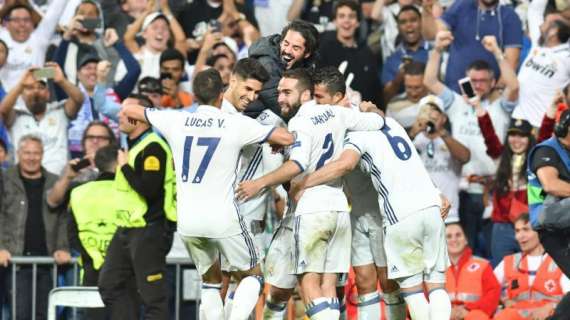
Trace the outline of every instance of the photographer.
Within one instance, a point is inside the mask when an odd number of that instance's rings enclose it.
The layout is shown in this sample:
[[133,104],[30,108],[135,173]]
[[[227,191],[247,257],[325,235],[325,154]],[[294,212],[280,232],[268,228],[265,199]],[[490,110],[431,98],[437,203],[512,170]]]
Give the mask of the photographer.
[[[558,205],[570,196],[570,135],[568,127],[570,126],[570,110],[565,110],[554,128],[555,136],[537,145],[529,154],[528,177],[528,198],[531,223],[534,229],[538,231],[541,242],[547,252],[566,275],[570,275],[570,261],[568,257],[570,253],[570,226],[567,222],[568,209],[564,210],[557,220],[547,215],[545,200],[555,199],[554,205]],[[570,297],[566,295],[558,307],[556,312],[562,314],[569,314],[560,309],[568,308],[568,301]]]
[[162,90],[163,94],[161,100],[160,106],[167,108],[176,108],[174,109],[185,108],[191,106],[193,100],[192,95],[188,92],[181,90],[180,83],[184,73],[184,68],[185,60],[183,55],[178,50],[170,48],[161,53],[160,60],[160,78],[162,86]]
[[462,166],[469,161],[471,155],[469,149],[464,145],[452,137],[447,129],[449,125],[447,117],[443,111],[443,104],[442,100],[430,94],[419,101],[420,111],[416,121],[410,130],[409,134],[422,160],[434,183],[439,187],[441,191],[451,202],[451,209],[446,221],[449,222],[455,222],[459,221],[458,212],[459,201],[458,194]]

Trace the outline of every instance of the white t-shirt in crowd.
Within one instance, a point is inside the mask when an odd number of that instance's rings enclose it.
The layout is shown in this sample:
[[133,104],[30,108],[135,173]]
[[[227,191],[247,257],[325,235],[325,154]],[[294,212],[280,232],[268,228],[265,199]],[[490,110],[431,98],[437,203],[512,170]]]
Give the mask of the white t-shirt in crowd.
[[[451,123],[453,137],[471,150],[471,157],[469,162],[463,165],[462,172],[462,187],[469,193],[483,193],[483,185],[476,183],[468,183],[467,179],[470,175],[487,176],[495,175],[497,168],[498,162],[489,157],[486,152],[487,148],[478,123],[473,107],[466,102],[463,97],[446,87],[440,96],[444,103],[444,108]],[[481,103],[482,107],[488,111],[496,133],[500,140],[504,141],[510,120],[510,112],[516,103],[509,102],[502,97],[492,102],[484,99]]]
[[18,143],[21,137],[28,134],[36,135],[42,139],[44,150],[42,164],[45,169],[57,175],[61,174],[68,161],[68,143],[67,132],[69,121],[64,108],[65,101],[48,103],[45,115],[38,122],[33,116],[25,107],[15,110],[16,117],[9,131],[17,153]]
[[[298,164],[304,174],[309,174],[315,171],[329,161],[337,159],[342,152],[342,145],[347,130],[379,130],[384,124],[384,119],[376,113],[364,113],[340,106],[328,105],[318,105],[313,101],[309,101],[301,106],[297,113],[289,122],[289,131],[297,133],[297,140],[291,147],[289,159]],[[325,184],[306,189],[295,208],[295,215],[299,215],[319,212],[334,211],[343,211],[348,212],[348,203],[342,187],[342,180],[339,178]]]
[[237,114],[228,114],[215,107],[202,105],[192,113],[182,110],[168,110],[146,109],[145,113],[148,120],[166,139],[172,151],[176,170],[178,225],[178,232],[183,236],[221,238],[237,235],[245,231],[246,227],[235,200],[235,186],[241,149],[247,145],[264,142],[275,127],[263,126],[253,119]]
[[27,40],[23,42],[17,42],[13,40],[8,30],[4,28],[0,28],[0,39],[6,42],[9,49],[8,59],[6,63],[0,70],[0,79],[5,90],[8,91],[14,87],[21,79],[24,72],[33,66],[40,67],[44,65],[46,53],[52,37],[55,31],[59,17],[63,10],[67,2],[66,0],[54,0],[50,5],[46,14]]
[[[530,256],[530,254],[527,258],[529,281],[529,287],[533,284],[536,274],[541,264],[546,256],[544,255]],[[498,281],[503,289],[507,287],[508,283],[505,283],[504,266],[504,259],[494,268],[494,273]],[[570,281],[563,273],[560,280],[560,285],[564,293],[569,292],[570,290]]]
[[440,193],[434,185],[405,129],[392,118],[386,118],[386,125],[380,130],[365,132],[349,132],[346,137],[344,148],[358,152],[361,156],[361,168],[370,175],[375,188],[378,194],[378,200],[382,215],[384,225],[394,225],[403,219],[429,207],[441,205]]
[[535,127],[540,127],[542,120],[547,109],[551,104],[557,91],[566,87],[570,82],[570,43],[564,43],[555,47],[549,48],[537,46],[533,47],[524,61],[521,65],[518,77],[520,85],[519,97],[520,103],[515,109],[513,113],[513,118],[520,118],[528,120]]
[[[428,138],[426,134],[423,132],[416,136],[413,142],[422,160],[425,167],[434,183],[444,196],[448,198],[451,204],[451,208],[446,220],[447,223],[455,222],[459,221],[458,209],[459,207],[459,185],[461,177],[461,164],[457,159],[453,158],[447,146],[441,137],[432,140]],[[431,150],[427,150],[433,146],[433,155]],[[429,145],[432,141],[432,146]]]

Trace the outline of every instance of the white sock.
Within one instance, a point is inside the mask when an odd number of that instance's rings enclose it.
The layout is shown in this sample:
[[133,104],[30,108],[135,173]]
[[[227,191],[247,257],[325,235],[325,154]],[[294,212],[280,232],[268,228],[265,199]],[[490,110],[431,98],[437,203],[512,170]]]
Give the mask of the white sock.
[[380,319],[381,310],[380,305],[380,296],[377,291],[358,296],[358,302],[357,306],[358,314],[358,320],[376,319]]
[[339,299],[335,297],[336,298],[328,298],[331,317],[333,317],[336,319],[340,319],[340,306]]
[[451,305],[448,293],[442,288],[434,289],[434,290],[430,291],[429,296],[430,301],[429,306],[430,311],[429,311],[431,319],[449,319],[451,312]]
[[306,315],[312,320],[327,320],[334,319],[332,316],[329,302],[327,298],[322,297],[312,300],[306,307]]
[[273,301],[271,296],[268,296],[265,303],[263,318],[265,320],[283,320],[285,316],[286,312],[286,308],[287,304],[285,303]]
[[383,299],[385,303],[386,307],[386,318],[392,320],[405,320],[407,315],[406,311],[406,304],[404,300],[400,294],[400,290],[398,290],[388,293],[383,293]]
[[224,309],[225,319],[228,320],[230,317],[232,309],[234,296],[235,294],[235,286],[232,290],[231,287],[231,283],[230,285],[230,288],[228,288],[228,293],[227,291],[226,298],[224,304]]
[[258,277],[254,276],[249,276],[243,279],[242,279],[235,291],[233,304],[231,314],[229,320],[246,320],[249,316],[255,307],[257,303],[261,290],[262,286],[261,281]]
[[430,310],[428,301],[426,300],[423,290],[419,292],[411,293],[407,294],[403,294],[406,302],[409,307],[410,312],[412,320],[430,320],[429,311]]
[[203,283],[201,291],[201,302],[202,300],[201,310],[204,314],[206,319],[211,320],[224,320],[224,313],[222,300],[220,294],[221,287],[221,283],[214,284],[210,283]]

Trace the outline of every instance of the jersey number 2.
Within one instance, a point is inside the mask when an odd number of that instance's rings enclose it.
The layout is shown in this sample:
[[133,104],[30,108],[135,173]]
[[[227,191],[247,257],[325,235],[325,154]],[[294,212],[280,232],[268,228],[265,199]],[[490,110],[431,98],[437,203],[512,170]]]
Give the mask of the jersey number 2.
[[319,159],[316,166],[316,170],[317,170],[325,164],[325,162],[331,158],[334,152],[334,143],[332,137],[332,133],[328,133],[325,137],[324,143],[322,149],[323,147],[324,152]]
[[412,150],[410,146],[405,139],[399,136],[393,136],[388,132],[392,129],[385,124],[381,131],[387,138],[396,156],[400,159],[404,161],[408,160],[412,154]]
[[[195,176],[192,180],[192,183],[201,183],[209,164],[214,153],[220,141],[220,137],[199,137],[197,140],[197,146],[203,146],[207,147],[206,151],[201,161]],[[183,159],[182,172],[182,181],[187,183],[188,179],[190,160],[190,156],[192,145],[194,140],[194,136],[187,136],[185,140],[184,147]]]

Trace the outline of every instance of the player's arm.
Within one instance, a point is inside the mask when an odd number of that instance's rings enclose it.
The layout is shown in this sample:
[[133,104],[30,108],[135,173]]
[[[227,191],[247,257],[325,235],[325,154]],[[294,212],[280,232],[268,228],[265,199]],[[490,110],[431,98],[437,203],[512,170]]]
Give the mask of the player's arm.
[[277,169],[257,179],[248,181],[241,182],[236,191],[236,195],[239,200],[247,201],[257,194],[261,190],[265,188],[278,185],[289,181],[302,172],[303,170],[302,166],[297,162],[293,160],[288,160]]
[[145,115],[145,109],[143,106],[139,105],[137,100],[135,99],[128,98],[124,100],[122,107],[120,111],[121,112],[126,116],[131,119],[148,123],[148,120]]
[[286,129],[281,127],[276,127],[270,134],[267,138],[267,143],[268,141],[271,145],[275,145],[288,146],[294,143],[295,141],[295,136]]

